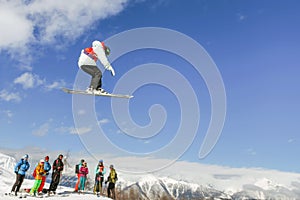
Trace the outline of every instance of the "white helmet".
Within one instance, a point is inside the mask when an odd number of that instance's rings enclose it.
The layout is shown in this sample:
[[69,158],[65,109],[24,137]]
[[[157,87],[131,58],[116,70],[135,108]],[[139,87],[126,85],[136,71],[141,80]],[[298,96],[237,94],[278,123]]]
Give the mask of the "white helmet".
[[93,47],[102,47],[102,46],[101,42],[96,40],[97,41],[93,41],[92,46]]

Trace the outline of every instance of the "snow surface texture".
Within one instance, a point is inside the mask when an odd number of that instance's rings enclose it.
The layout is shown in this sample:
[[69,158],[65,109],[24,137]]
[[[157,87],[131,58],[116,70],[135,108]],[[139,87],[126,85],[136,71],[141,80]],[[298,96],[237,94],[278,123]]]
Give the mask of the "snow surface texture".
[[[16,197],[15,198],[8,196],[4,194],[10,192],[10,191],[15,181],[14,167],[17,161],[13,158],[4,154],[0,153],[0,199],[2,200],[11,199],[20,199]],[[100,200],[110,200],[110,198],[102,197],[98,197],[90,192],[88,192],[85,194],[75,194],[71,192],[75,189],[73,188],[66,187],[60,186],[58,186],[57,192],[58,194],[62,194],[61,196],[57,195],[58,196],[50,196],[49,199],[54,200],[75,200],[80,199],[80,200],[84,199],[91,200],[95,199]],[[23,183],[21,188],[30,188],[34,185],[34,180],[24,179]],[[48,188],[50,183],[46,183],[44,188]],[[26,199],[41,199],[39,198],[27,197]]]
[[[206,198],[215,199],[265,199],[296,200],[300,199],[300,174],[263,169],[253,168],[233,168],[195,163],[185,162],[177,162],[167,168],[151,174],[136,174],[121,172],[117,170],[119,178],[116,187],[126,195],[133,189],[139,194],[140,199],[149,199],[153,200],[165,197],[168,199],[202,199]],[[15,179],[15,175],[13,172],[13,168],[16,162],[14,158],[0,153],[0,199],[12,199],[9,197],[5,197],[3,194],[10,191]],[[58,192],[65,193],[70,193],[73,189],[76,180],[73,167],[69,167],[64,172]],[[80,195],[76,194],[71,194],[67,197],[52,197],[51,199],[108,199],[104,197],[99,198],[91,194]],[[30,188],[33,184],[33,180],[25,179],[21,188]],[[142,163],[141,160],[137,161],[138,158],[127,158],[129,163]],[[87,161],[92,172],[95,165],[91,164],[93,161]],[[89,182],[93,183],[94,174],[89,174]],[[73,166],[76,162],[69,161]],[[49,184],[48,182],[44,188],[48,188]],[[122,163],[126,158],[122,158]],[[91,192],[90,188],[87,192]]]

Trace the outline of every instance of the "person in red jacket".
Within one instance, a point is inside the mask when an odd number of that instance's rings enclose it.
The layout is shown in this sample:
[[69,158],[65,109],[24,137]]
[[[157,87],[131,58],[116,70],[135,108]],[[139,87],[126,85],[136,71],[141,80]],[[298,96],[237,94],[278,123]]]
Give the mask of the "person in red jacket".
[[80,177],[80,181],[79,185],[78,190],[79,193],[83,192],[85,188],[86,178],[87,180],[87,175],[89,172],[87,165],[86,161],[85,163],[84,161],[83,164],[79,171]]

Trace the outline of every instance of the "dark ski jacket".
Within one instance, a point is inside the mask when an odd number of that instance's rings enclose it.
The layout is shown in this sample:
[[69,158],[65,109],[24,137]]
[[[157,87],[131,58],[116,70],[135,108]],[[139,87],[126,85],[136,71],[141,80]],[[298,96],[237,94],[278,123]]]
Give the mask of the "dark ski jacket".
[[57,158],[53,163],[52,170],[53,168],[53,173],[59,172],[57,173],[59,173],[63,171],[64,165],[61,159],[59,158]]

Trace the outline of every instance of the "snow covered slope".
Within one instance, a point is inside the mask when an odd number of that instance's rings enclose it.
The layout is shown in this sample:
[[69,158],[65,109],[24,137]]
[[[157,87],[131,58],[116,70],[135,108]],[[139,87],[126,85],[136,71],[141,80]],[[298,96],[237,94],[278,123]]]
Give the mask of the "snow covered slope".
[[[4,194],[10,192],[11,189],[15,181],[14,167],[16,163],[15,159],[9,156],[0,153],[0,199],[2,200],[15,199],[13,198]],[[57,195],[57,196],[50,197],[50,199],[55,200],[75,200],[80,199],[80,200],[84,199],[89,200],[108,200],[111,198],[102,197],[100,198],[90,193],[84,194],[85,195],[74,194],[72,193],[73,189],[74,188],[71,188],[59,186],[57,192],[62,194],[61,196]],[[22,188],[30,188],[34,185],[34,180],[25,179],[22,185]],[[45,183],[45,188],[49,188],[49,183]],[[39,199],[37,198],[29,198],[32,199]]]
[[[232,199],[238,200],[253,199],[261,199],[300,200],[300,174],[265,169],[253,168],[232,168],[220,166],[186,162],[181,161],[175,163],[169,167],[158,171],[154,173],[142,174],[134,174],[117,170],[119,179],[116,186],[119,199],[145,199],[149,200],[164,199]],[[13,167],[16,161],[10,157],[0,153],[0,199],[4,198],[1,194],[10,190],[14,180]],[[72,166],[65,170],[59,189],[60,192],[70,193],[73,189],[76,179],[72,165],[78,161],[78,157],[73,160],[69,160]],[[94,178],[92,171],[89,177],[89,192],[93,186]],[[34,181],[26,179],[22,187],[31,187]],[[137,158],[127,158],[129,163],[142,164],[143,161],[138,162]],[[83,197],[73,193],[70,197],[64,197],[63,199],[78,199]],[[124,162],[124,158],[114,160],[111,157],[110,161],[118,166],[118,160]],[[91,172],[95,165],[92,161],[87,158]],[[93,199],[96,197],[91,194],[86,194],[84,199]],[[158,160],[151,161],[159,164]]]

